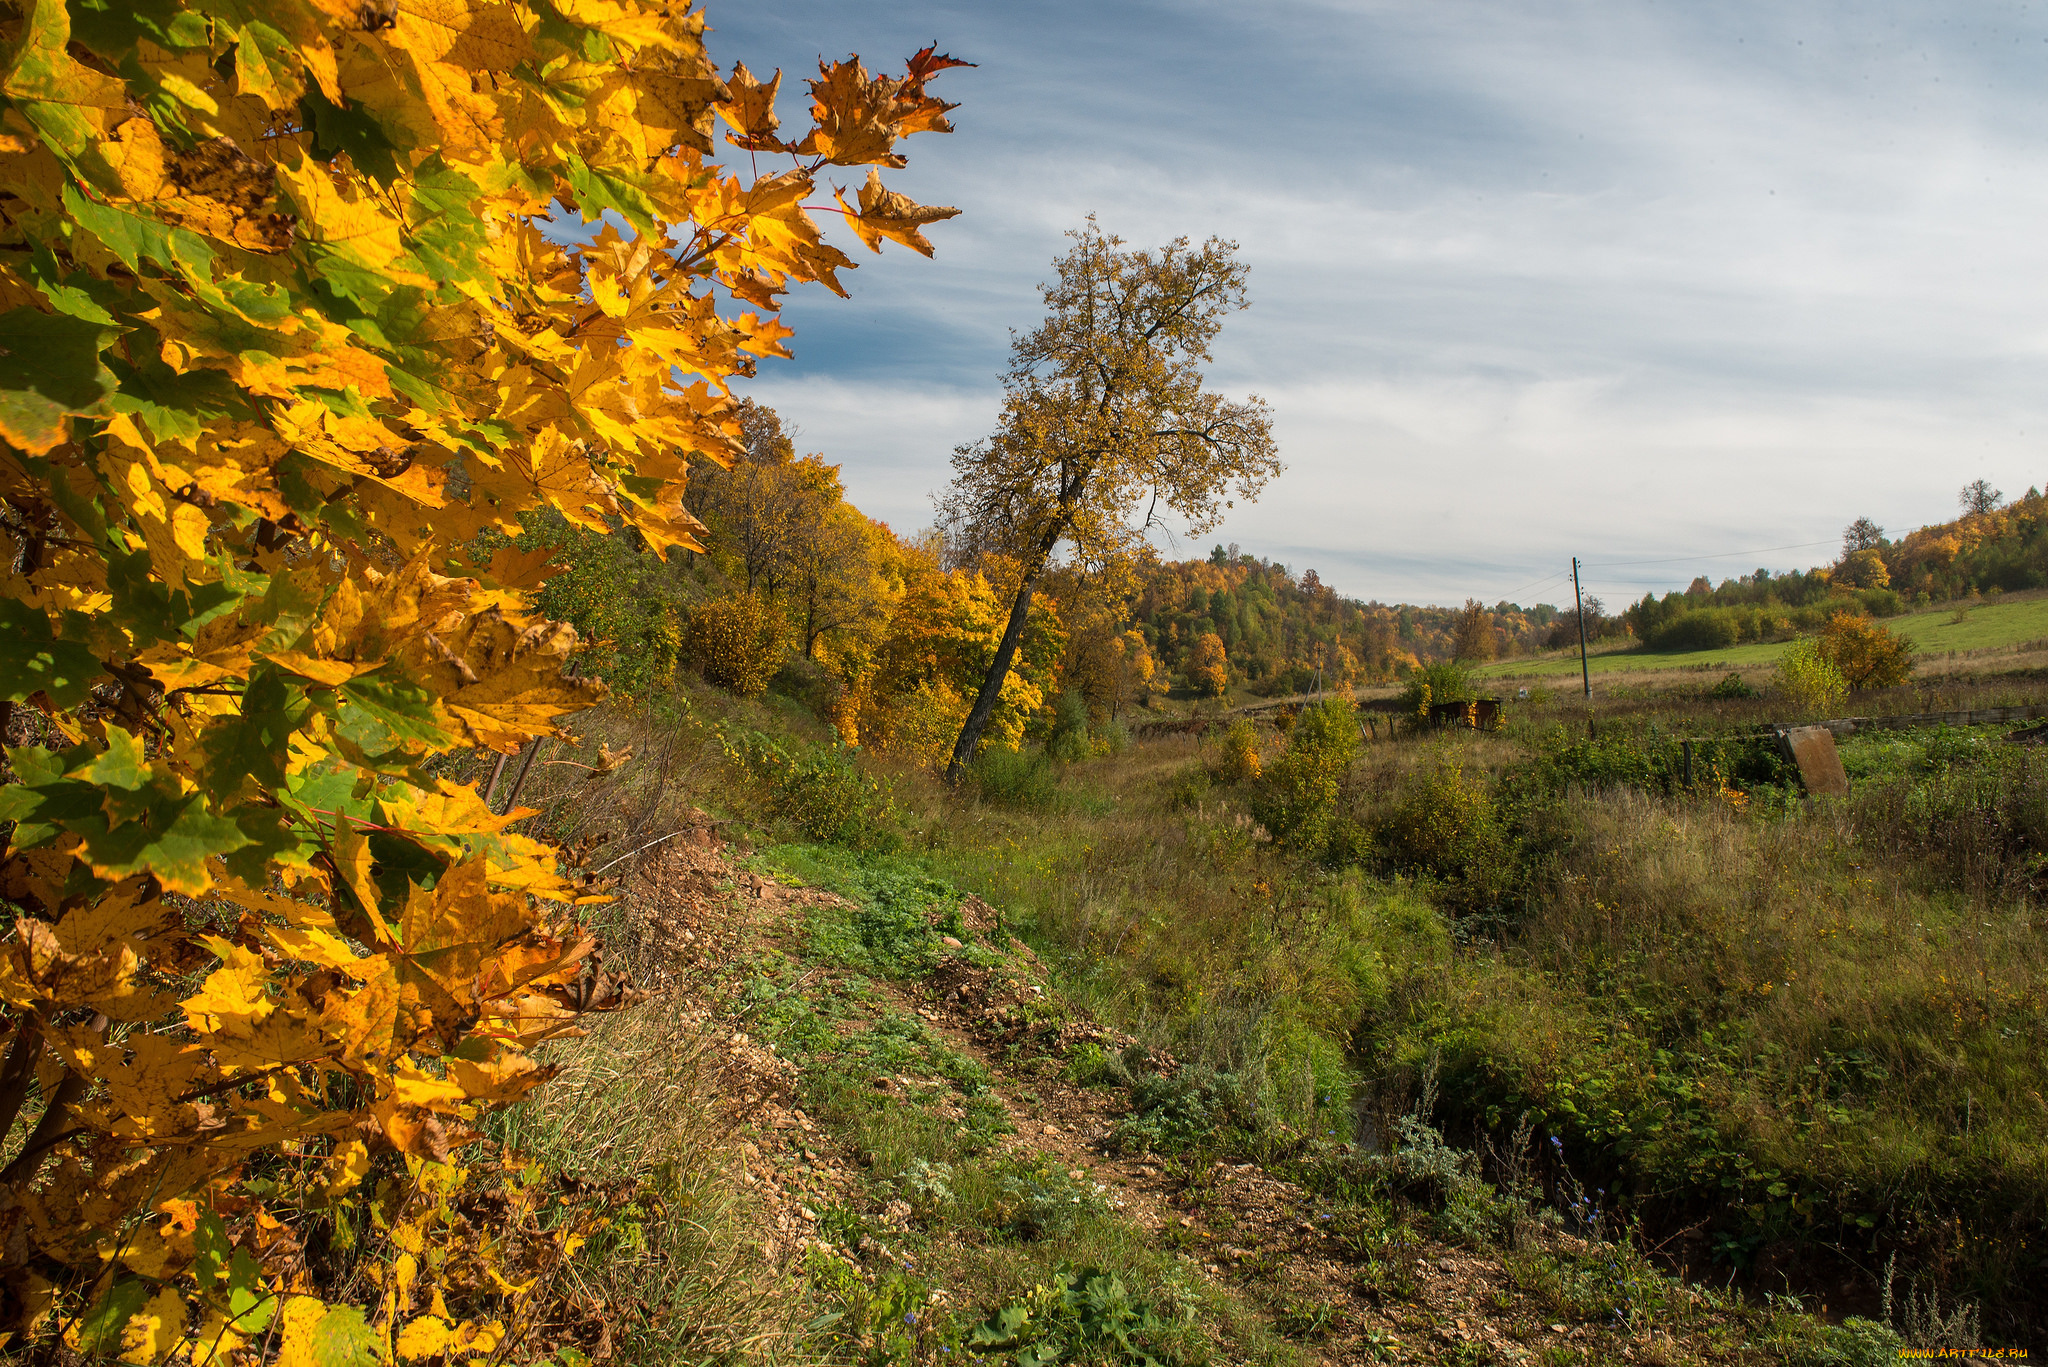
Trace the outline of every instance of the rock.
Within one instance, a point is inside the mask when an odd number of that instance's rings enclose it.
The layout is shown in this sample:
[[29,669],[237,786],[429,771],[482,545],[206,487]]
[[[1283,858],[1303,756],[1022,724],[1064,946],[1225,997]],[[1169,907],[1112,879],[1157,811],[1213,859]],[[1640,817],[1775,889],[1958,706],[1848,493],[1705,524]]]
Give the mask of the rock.
[[950,935],[945,935],[941,937],[942,944],[951,949],[959,949],[964,947],[960,940]]
[[1043,1129],[1043,1133],[1050,1136],[1059,1134],[1060,1130],[1058,1126],[1050,1123],[1044,1125]]
[[1457,1265],[1451,1258],[1444,1258],[1439,1260],[1437,1265],[1440,1270],[1446,1273],[1454,1273],[1457,1269]]
[[805,1221],[815,1222],[818,1216],[809,1207],[800,1205],[798,1208],[798,1213]]

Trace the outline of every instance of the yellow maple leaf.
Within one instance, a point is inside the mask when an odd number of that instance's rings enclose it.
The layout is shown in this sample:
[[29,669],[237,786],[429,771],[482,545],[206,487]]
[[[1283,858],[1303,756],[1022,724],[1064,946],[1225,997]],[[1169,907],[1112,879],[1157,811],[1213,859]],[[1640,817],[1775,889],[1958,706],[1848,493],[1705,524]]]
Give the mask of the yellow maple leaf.
[[208,975],[198,991],[181,1003],[186,1019],[194,1028],[206,1033],[246,1034],[276,1009],[268,989],[271,977],[261,956],[216,936],[204,936],[200,939],[222,959],[221,966]]
[[923,225],[955,217],[961,212],[958,208],[918,205],[908,197],[884,187],[877,172],[871,170],[859,193],[860,210],[856,212],[847,204],[842,191],[835,190],[835,196],[859,236],[874,251],[879,253],[883,237],[897,241],[928,257],[933,255],[933,247],[920,231]]

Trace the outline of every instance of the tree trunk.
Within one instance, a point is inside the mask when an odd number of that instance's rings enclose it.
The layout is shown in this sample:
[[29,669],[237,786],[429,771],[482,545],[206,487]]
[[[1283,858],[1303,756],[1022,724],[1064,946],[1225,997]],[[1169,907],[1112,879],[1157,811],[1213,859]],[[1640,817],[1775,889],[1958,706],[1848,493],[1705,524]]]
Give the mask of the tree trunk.
[[957,783],[979,748],[982,735],[999,699],[1001,687],[1007,676],[1021,640],[1038,574],[1034,572],[1023,579],[1012,608],[1006,629],[955,747],[946,772],[947,782]]

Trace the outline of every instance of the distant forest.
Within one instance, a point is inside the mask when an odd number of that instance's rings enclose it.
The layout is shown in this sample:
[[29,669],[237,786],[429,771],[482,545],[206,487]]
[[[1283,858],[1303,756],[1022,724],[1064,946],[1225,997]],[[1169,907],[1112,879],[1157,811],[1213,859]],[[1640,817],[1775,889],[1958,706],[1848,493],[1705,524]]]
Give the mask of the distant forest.
[[[1579,618],[1572,607],[1468,600],[1460,607],[1392,605],[1340,596],[1311,568],[1297,574],[1284,565],[1218,545],[1205,560],[1147,560],[1138,570],[1130,617],[1165,674],[1184,684],[1215,668],[1218,644],[1232,684],[1258,695],[1284,695],[1308,689],[1392,680],[1431,660],[1456,659],[1474,663],[1577,645]],[[1595,643],[1637,642],[1652,650],[1696,650],[1778,639],[1817,628],[1838,611],[1889,616],[1940,600],[2048,587],[2048,500],[2035,488],[2010,503],[1980,481],[1962,491],[1963,515],[1952,521],[1919,528],[1895,540],[1865,517],[1846,527],[1841,553],[1831,564],[1781,573],[1764,568],[1717,583],[1700,575],[1683,591],[1647,595],[1614,614],[1598,597],[1585,599],[1587,637]]]

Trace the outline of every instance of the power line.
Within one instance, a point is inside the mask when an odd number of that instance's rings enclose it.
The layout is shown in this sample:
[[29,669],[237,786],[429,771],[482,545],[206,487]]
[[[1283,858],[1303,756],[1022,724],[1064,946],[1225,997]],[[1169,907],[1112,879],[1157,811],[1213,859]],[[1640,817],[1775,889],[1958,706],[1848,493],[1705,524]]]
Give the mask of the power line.
[[1584,568],[1601,568],[1680,563],[1708,559],[1742,557],[1765,554],[1777,551],[1804,549],[1835,544],[1833,538],[1809,543],[1731,552],[1700,554],[1668,558],[1625,562],[1588,562]]
[[1570,570],[1565,570],[1525,585],[1498,596],[1494,601],[1513,601],[1517,595],[1532,589],[1545,587],[1556,581],[1570,577]]

